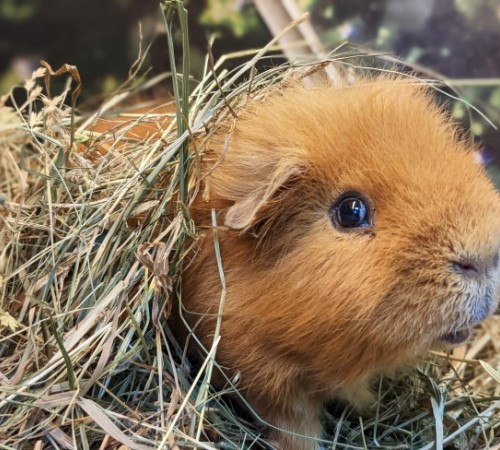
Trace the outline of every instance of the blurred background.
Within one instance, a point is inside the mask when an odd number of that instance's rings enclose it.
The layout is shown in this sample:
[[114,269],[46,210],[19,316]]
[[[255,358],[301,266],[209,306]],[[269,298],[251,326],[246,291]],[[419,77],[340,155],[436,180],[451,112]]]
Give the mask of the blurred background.
[[[500,0],[294,0],[305,10],[310,11],[312,23],[325,48],[329,50],[348,40],[388,54],[394,54],[411,63],[444,75],[461,95],[480,109],[496,124],[500,124]],[[103,96],[117,88],[126,78],[141,49],[151,46],[141,73],[149,76],[169,70],[164,21],[157,0],[0,0],[0,95],[6,93],[16,84],[22,83],[38,67],[41,59],[47,60],[55,69],[65,62],[78,66],[84,86],[80,102],[80,108],[95,106]],[[192,70],[193,77],[200,76],[209,38],[215,37],[213,52],[215,57],[237,50],[263,47],[272,36],[252,0],[184,0],[189,12]],[[500,159],[500,133],[479,116],[475,116],[472,125],[473,134],[483,143],[486,158],[492,160],[490,170],[498,186],[500,178],[496,168]],[[465,106],[457,102],[453,111],[458,120],[465,116]],[[268,64],[279,64],[282,60],[277,58]],[[226,65],[242,63],[234,59]]]

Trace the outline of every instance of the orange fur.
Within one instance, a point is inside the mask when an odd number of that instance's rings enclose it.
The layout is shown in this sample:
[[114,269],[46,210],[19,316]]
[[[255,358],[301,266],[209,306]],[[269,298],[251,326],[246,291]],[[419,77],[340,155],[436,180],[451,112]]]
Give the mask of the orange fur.
[[[284,430],[270,432],[285,450],[308,450],[316,448],[314,438],[320,431],[319,413],[325,400],[339,396],[361,406],[370,399],[366,383],[373,377],[392,370],[439,344],[443,334],[474,324],[480,306],[490,315],[496,306],[498,272],[495,260],[500,244],[500,201],[482,168],[473,162],[473,148],[458,138],[449,120],[432,102],[428,89],[412,81],[382,78],[374,81],[363,80],[351,86],[290,87],[247,105],[235,122],[212,138],[204,165],[207,201],[198,196],[190,211],[202,231],[194,261],[185,271],[182,314],[208,349],[211,345],[222,289],[216,263],[210,211],[216,209],[220,227],[218,231],[227,288],[217,360],[232,373],[241,372],[240,388],[252,406],[270,423]],[[327,212],[338,197],[348,191],[358,192],[368,198],[374,210],[373,228],[346,232],[333,227]],[[470,259],[486,266],[487,274],[468,277],[451,269],[451,263]]]

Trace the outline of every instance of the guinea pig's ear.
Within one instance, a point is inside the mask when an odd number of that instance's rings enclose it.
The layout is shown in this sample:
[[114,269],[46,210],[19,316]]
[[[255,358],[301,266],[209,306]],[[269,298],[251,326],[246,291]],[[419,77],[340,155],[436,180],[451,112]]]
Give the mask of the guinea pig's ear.
[[255,222],[260,211],[276,196],[280,189],[284,187],[287,182],[301,174],[304,170],[304,166],[297,162],[288,161],[288,163],[278,165],[272,172],[269,178],[259,181],[257,186],[245,197],[236,201],[226,212],[225,221],[225,225],[229,228],[240,230],[245,230],[251,227]]

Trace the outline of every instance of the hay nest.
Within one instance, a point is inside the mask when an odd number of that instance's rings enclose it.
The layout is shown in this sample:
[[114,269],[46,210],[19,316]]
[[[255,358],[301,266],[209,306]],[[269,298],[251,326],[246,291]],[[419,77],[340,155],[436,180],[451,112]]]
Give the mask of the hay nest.
[[[258,74],[254,65],[264,57],[271,46],[251,54],[249,61],[229,73],[223,68],[225,59],[242,55],[228,55],[213,66],[207,57],[206,74],[189,95],[189,118],[177,112],[186,110],[188,97],[181,92],[188,84],[187,75],[171,74],[175,95],[170,106],[138,114],[118,105],[161,79],[138,83],[135,78],[88,117],[65,104],[70,93],[77,94],[78,74],[70,65],[55,73],[48,65],[34,72],[22,88],[25,96],[20,103],[12,94],[4,97],[0,105],[0,334],[0,449],[48,448],[77,449],[258,448],[262,443],[258,418],[252,424],[239,417],[209,385],[211,366],[216,363],[209,356],[198,372],[192,373],[166,322],[177,294],[187,238],[197,235],[186,210],[191,198],[196,195],[198,158],[203,156],[204,143],[230,115],[242,108],[249,98],[263,97],[274,86],[297,74],[316,70],[324,63],[298,66],[283,65]],[[451,355],[435,354],[417,371],[391,380],[379,380],[379,402],[373,417],[363,419],[348,408],[334,416],[326,414],[327,449],[401,448],[411,449],[456,448],[461,449],[500,448],[500,317],[494,317],[476,331],[474,342]],[[55,97],[42,88],[50,76],[70,73],[76,82]],[[327,59],[353,65],[352,53],[339,51]]]

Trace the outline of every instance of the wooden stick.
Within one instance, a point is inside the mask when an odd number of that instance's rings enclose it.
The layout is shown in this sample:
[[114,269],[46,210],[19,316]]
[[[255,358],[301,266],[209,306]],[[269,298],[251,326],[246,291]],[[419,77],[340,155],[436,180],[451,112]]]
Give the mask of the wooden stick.
[[[313,57],[314,59],[321,60],[326,57],[326,52],[313,26],[308,17],[307,19],[281,36],[279,40],[285,55],[291,63]],[[305,14],[295,0],[254,0],[254,5],[274,37],[293,21]],[[333,63],[326,66],[324,70],[329,78],[333,80],[340,80],[344,78],[341,70],[340,72]]]

